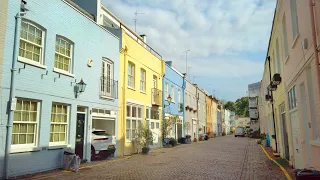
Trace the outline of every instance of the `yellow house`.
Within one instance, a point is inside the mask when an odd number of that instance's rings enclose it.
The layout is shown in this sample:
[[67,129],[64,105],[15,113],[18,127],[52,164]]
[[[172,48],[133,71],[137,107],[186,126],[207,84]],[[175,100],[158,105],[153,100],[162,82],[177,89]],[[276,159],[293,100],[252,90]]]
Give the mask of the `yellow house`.
[[289,130],[290,130],[290,124],[288,112],[287,99],[287,95],[284,82],[274,83],[278,76],[284,79],[284,65],[286,61],[284,45],[283,46],[284,38],[284,31],[282,30],[284,23],[279,17],[281,16],[278,12],[279,6],[277,5],[272,26],[267,55],[264,68],[263,83],[262,87],[265,92],[264,95],[267,95],[269,90],[269,96],[272,92],[272,101],[264,101],[264,118],[265,122],[261,122],[264,126],[262,130],[267,129],[265,132],[270,135],[271,143],[273,150],[278,152],[283,159],[291,160],[290,155],[291,150],[290,146],[292,142]]
[[119,83],[119,102],[121,108],[119,114],[118,133],[119,147],[118,152],[125,155],[135,153],[139,151],[139,148],[134,141],[135,135],[139,121],[144,123],[148,122],[149,126],[153,133],[153,146],[161,146],[161,142],[162,138],[161,134],[162,114],[162,79],[164,72],[164,61],[157,57],[157,53],[141,41],[140,37],[134,38],[124,30],[122,30],[122,45],[120,57],[120,74],[121,72]]

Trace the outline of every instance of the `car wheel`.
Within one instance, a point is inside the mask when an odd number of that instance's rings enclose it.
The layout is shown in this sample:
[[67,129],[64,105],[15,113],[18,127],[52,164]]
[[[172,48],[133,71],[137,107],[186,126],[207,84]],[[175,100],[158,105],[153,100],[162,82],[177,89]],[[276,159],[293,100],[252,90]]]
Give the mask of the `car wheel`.
[[234,136],[237,137],[237,135]]
[[93,146],[91,146],[91,161],[94,161],[96,158],[95,150]]

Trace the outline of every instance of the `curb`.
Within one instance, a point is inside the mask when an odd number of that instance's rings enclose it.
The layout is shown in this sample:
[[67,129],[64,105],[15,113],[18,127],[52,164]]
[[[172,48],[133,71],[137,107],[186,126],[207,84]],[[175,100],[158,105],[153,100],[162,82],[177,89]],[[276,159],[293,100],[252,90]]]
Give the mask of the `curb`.
[[284,167],[272,158],[270,156],[266,151],[262,145],[259,146],[262,148],[262,149],[264,153],[265,153],[269,160],[273,161],[276,165],[277,163],[277,165],[281,170],[287,179],[288,180],[292,180],[291,176],[290,176]]

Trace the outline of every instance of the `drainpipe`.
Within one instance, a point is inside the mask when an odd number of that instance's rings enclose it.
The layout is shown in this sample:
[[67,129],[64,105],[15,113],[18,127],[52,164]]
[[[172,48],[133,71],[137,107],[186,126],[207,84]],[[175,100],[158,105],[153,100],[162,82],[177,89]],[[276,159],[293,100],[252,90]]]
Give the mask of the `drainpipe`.
[[[275,121],[274,108],[273,97],[273,93],[270,89],[272,101],[272,110],[273,122],[274,130],[275,140],[276,152],[278,152],[277,143],[276,127]],[[272,80],[271,75],[271,69],[270,56],[266,59],[268,59],[269,70],[270,84]]]
[[[164,128],[165,114],[165,98],[167,97],[163,97],[161,98],[162,100],[162,109],[163,107],[162,112],[162,147],[164,144],[164,138],[165,140],[164,133],[165,135],[164,130],[165,132]],[[166,88],[164,85],[164,83],[165,73],[162,78],[162,89]],[[165,96],[165,91],[162,91],[162,96]]]
[[185,89],[186,85],[185,81],[185,77],[183,77],[183,81],[182,88],[183,92],[182,90],[182,101],[181,105],[182,103],[183,113],[183,136],[186,137],[186,130],[185,126],[186,128],[186,124],[185,109]]
[[[27,10],[21,8],[19,13],[15,16],[15,26],[14,43],[13,56],[11,72],[11,78],[10,91],[8,105],[8,118],[7,125],[5,150],[4,165],[4,179],[8,179],[9,175],[9,159],[11,147],[12,135],[13,118],[14,112],[15,106],[14,108],[14,103],[16,103],[15,94],[15,77],[17,69],[16,68],[16,63],[18,55],[19,50],[19,46],[21,23],[21,17],[27,13],[23,10]],[[20,11],[22,10],[23,12]]]
[[313,46],[315,57],[315,64],[317,68],[316,67],[317,75],[317,79],[318,77],[317,84],[318,82],[318,87],[320,87],[320,74],[319,59],[317,47],[318,46],[317,44],[316,33],[315,20],[314,16],[315,12],[314,11],[313,6],[315,6],[315,2],[314,4],[312,0],[309,0],[310,13],[310,17],[312,29],[312,37],[314,44],[313,42]]

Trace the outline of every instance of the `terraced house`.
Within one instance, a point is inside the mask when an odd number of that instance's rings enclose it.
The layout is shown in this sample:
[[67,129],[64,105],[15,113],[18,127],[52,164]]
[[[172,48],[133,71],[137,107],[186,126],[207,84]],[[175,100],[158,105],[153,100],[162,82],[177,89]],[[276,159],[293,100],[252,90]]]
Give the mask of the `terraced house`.
[[263,118],[261,122],[261,129],[273,136],[273,149],[280,153],[281,157],[288,159],[290,163],[296,168],[304,168],[313,167],[319,170],[320,166],[319,153],[320,155],[320,134],[319,130],[320,104],[320,87],[319,50],[319,35],[320,19],[319,15],[320,11],[320,2],[313,0],[306,1],[288,0],[278,0],[275,11],[265,66],[265,71],[263,77],[260,91],[263,91],[264,100],[261,99],[262,103]]
[[[117,131],[117,114],[118,110],[117,91],[117,84],[119,68],[119,38],[94,22],[93,17],[69,1],[56,0],[48,2],[44,0],[29,0],[27,4],[23,1],[7,1],[7,22],[5,34],[4,60],[1,71],[1,99],[0,120],[1,124],[8,124],[7,129],[1,125],[0,156],[0,175],[5,178],[13,176],[55,169],[62,166],[64,148],[71,147],[83,159],[90,161],[92,153],[96,153],[91,146],[91,131],[99,123],[104,123],[98,127],[108,129],[113,136],[114,144]],[[11,105],[7,112],[7,102]]]
[[185,96],[184,101],[185,106],[185,110],[186,130],[186,135],[190,135],[192,140],[197,139],[198,139],[199,125],[197,110],[198,105],[197,104],[197,87],[187,80],[186,81]]
[[[169,118],[167,117],[174,116],[179,116],[179,118],[172,128],[172,131],[170,136],[178,140],[182,137],[185,137],[184,118],[184,112],[185,114],[184,105],[184,100],[185,78],[183,74],[182,74],[174,68],[172,63],[171,61],[167,61],[165,65],[165,73],[163,79],[163,109],[164,117]],[[167,101],[169,97],[171,100]]]

